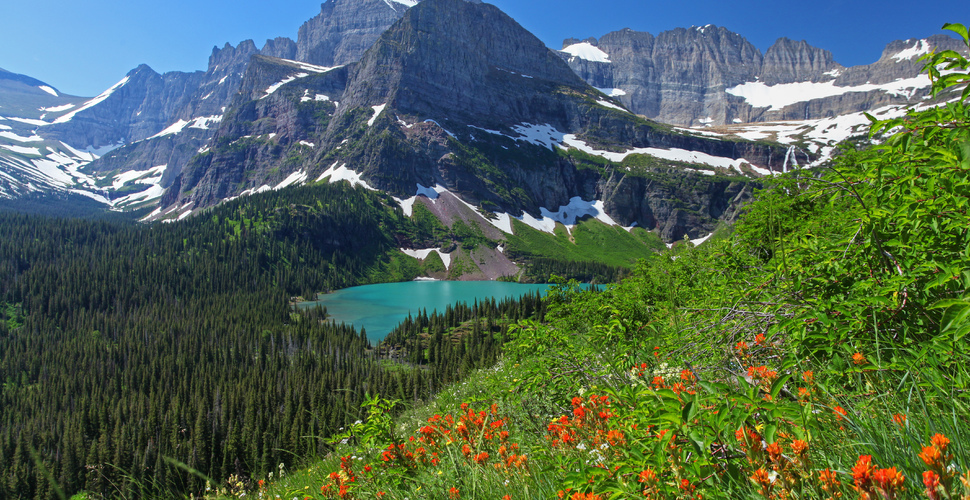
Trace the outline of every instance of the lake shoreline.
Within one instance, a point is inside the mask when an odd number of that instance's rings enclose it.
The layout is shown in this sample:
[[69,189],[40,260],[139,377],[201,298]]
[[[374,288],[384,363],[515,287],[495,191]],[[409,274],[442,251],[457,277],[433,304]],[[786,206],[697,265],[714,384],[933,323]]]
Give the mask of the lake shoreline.
[[545,295],[554,284],[526,284],[498,281],[471,281],[416,280],[412,281],[372,284],[346,288],[318,295],[317,300],[295,303],[298,308],[309,308],[319,304],[327,309],[327,320],[354,326],[359,331],[364,329],[370,342],[378,342],[409,316],[425,311],[429,313],[433,311],[443,312],[449,307],[461,302],[470,304],[476,301],[516,299],[529,293],[540,293]]

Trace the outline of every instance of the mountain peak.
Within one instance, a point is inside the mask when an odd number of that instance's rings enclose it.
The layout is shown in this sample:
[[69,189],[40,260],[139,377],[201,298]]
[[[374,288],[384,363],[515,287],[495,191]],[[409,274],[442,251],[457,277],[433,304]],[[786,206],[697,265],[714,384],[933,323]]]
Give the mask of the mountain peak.
[[425,0],[406,13],[402,19],[388,30],[361,60],[345,98],[347,106],[341,110],[393,102],[401,110],[429,115],[439,119],[450,117],[465,121],[488,116],[504,123],[514,123],[528,112],[528,105],[493,108],[496,103],[506,103],[518,85],[543,82],[585,88],[586,84],[551,50],[511,18],[492,5],[462,0]]
[[831,52],[812,46],[805,40],[796,41],[783,37],[777,40],[765,53],[760,77],[760,81],[768,85],[806,81],[817,81],[827,72],[837,66]]

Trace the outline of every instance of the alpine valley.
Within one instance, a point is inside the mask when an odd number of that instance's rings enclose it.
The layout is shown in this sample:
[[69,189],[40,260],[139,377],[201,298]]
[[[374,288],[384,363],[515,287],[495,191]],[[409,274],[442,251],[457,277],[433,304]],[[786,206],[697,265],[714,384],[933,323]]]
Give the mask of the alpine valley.
[[[826,160],[836,143],[863,132],[866,111],[882,118],[903,113],[904,105],[927,102],[929,83],[915,59],[933,49],[956,48],[956,40],[943,36],[890,43],[877,63],[848,69],[836,63],[829,52],[783,38],[763,54],[740,35],[715,26],[674,30],[656,35],[624,29],[593,40],[566,40],[561,51],[553,51],[495,7],[477,2],[439,1],[330,0],[300,28],[298,39],[276,38],[258,49],[252,41],[213,49],[206,72],[159,74],[141,65],[94,99],[63,95],[43,82],[6,72],[0,73],[0,193],[5,206],[29,211],[128,210],[148,221],[181,219],[239,196],[324,181],[343,181],[389,194],[408,216],[415,204],[423,205],[447,226],[459,218],[500,244],[524,225],[554,235],[557,223],[570,228],[589,216],[616,227],[641,227],[668,243],[708,236],[721,224],[734,221],[760,176]],[[498,255],[488,256],[506,274],[513,265]]]
[[[763,335],[782,324],[802,332],[806,345],[851,317],[853,332],[910,338],[894,321],[936,328],[933,300],[954,298],[970,277],[954,255],[966,255],[965,197],[912,227],[960,234],[925,252],[910,238],[857,235],[868,177],[825,178],[817,168],[868,154],[870,118],[901,118],[910,110],[950,112],[966,100],[922,74],[921,56],[939,50],[964,55],[970,42],[941,35],[888,43],[878,62],[844,68],[825,50],[782,38],[763,53],[740,35],[716,26],[682,28],[654,35],[627,29],[584,40],[568,39],[555,51],[493,5],[471,0],[327,0],[296,37],[213,47],[206,71],[159,73],[142,64],[95,98],[71,96],[36,78],[0,70],[0,493],[0,498],[214,498],[270,495],[264,483],[352,442],[374,455],[377,437],[411,433],[391,426],[392,399],[412,408],[487,368],[532,372],[508,377],[524,393],[522,414],[540,421],[538,439],[565,407],[554,398],[601,381],[632,380],[631,362],[660,360],[661,341],[712,360],[736,346],[746,362],[776,363],[783,348]],[[357,285],[420,280],[501,280],[546,283],[561,279],[547,300],[534,295],[417,311],[375,346],[362,331],[331,321],[324,307],[298,307],[319,294]],[[550,498],[559,485],[528,472],[503,443],[498,484],[541,482],[536,498]],[[352,464],[346,459],[326,483],[281,491],[278,498],[343,498]],[[650,487],[640,462],[602,471],[638,497]],[[735,452],[722,445],[727,434],[693,441],[714,462]],[[715,402],[686,405],[667,390],[685,428]],[[385,473],[399,492],[421,484],[408,466]],[[745,401],[783,400],[782,382],[753,388]],[[937,200],[943,181],[914,196],[913,211]],[[833,313],[791,312],[822,299],[843,308]],[[732,471],[743,497],[754,497],[749,472]],[[562,477],[587,452],[542,469]],[[831,258],[814,260],[814,246],[833,233]],[[817,180],[839,187],[831,203],[811,188]],[[581,291],[578,283],[627,283],[600,293]],[[759,409],[742,416],[742,440],[749,421],[777,414]],[[871,281],[852,287],[842,266]],[[859,367],[858,385],[868,392],[875,382]],[[733,363],[716,376],[745,380]],[[470,448],[451,457],[483,464]],[[842,300],[860,291],[883,294],[874,299]],[[431,498],[460,498],[438,484]],[[714,344],[707,332],[737,326],[725,334]],[[937,179],[910,172],[913,186]],[[729,249],[713,257],[702,252],[716,244]],[[467,482],[491,499],[473,473]],[[584,475],[567,484],[593,488]],[[492,406],[493,430],[505,425]],[[751,425],[769,434],[779,425]]]

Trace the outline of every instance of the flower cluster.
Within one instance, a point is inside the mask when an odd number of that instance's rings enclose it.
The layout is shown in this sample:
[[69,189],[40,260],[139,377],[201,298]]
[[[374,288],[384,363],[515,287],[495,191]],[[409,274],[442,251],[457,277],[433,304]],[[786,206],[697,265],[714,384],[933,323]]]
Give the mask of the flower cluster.
[[612,446],[624,445],[627,439],[622,431],[611,427],[611,420],[614,416],[609,398],[605,396],[592,395],[585,399],[576,396],[572,400],[572,418],[564,415],[550,423],[547,428],[547,439],[553,447],[585,449],[589,445],[595,449],[605,450]]

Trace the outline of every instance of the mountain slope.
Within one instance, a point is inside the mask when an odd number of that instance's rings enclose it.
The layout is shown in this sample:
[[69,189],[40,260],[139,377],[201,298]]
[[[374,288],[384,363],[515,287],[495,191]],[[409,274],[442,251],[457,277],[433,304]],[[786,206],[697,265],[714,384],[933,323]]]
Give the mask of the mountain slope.
[[[510,234],[512,217],[548,228],[557,220],[574,224],[577,216],[594,215],[614,224],[662,229],[668,241],[710,233],[722,216],[733,213],[750,192],[743,174],[783,168],[784,151],[770,145],[715,140],[686,134],[639,118],[578,78],[556,54],[494,6],[454,0],[427,0],[412,8],[367,51],[359,63],[301,78],[280,80],[274,93],[259,95],[268,81],[261,74],[276,74],[268,66],[285,66],[287,62],[265,58],[250,68],[242,94],[253,100],[238,103],[222,122],[210,152],[195,159],[163,200],[164,211],[208,206],[233,196],[313,181],[346,179],[392,193],[408,208],[417,197],[431,201],[453,196],[493,219],[486,223]],[[671,198],[672,184],[705,185],[699,197]],[[722,180],[707,178],[720,173]]]

